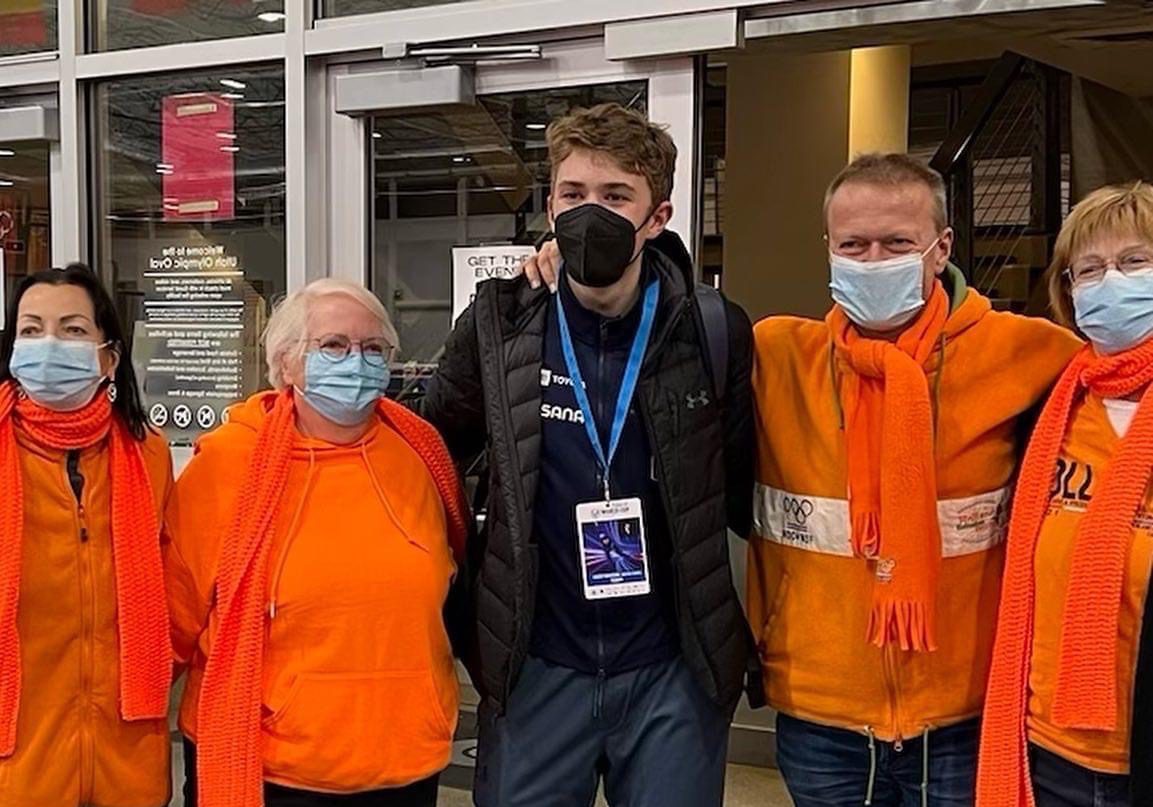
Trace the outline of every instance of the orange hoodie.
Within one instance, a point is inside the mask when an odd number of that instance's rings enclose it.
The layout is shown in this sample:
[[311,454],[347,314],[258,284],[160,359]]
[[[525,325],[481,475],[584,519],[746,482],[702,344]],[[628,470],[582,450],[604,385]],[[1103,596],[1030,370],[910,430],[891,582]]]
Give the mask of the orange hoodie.
[[834,354],[826,323],[781,316],[764,320],[755,329],[754,387],[758,405],[758,468],[753,539],[750,543],[749,620],[759,641],[769,704],[781,712],[816,723],[871,733],[885,741],[900,740],[980,714],[993,641],[1011,484],[1021,446],[1020,419],[1040,401],[1080,345],[1072,334],[1048,322],[994,311],[971,289],[954,301],[941,348],[928,363],[928,380],[935,402],[938,507],[943,557],[937,594],[938,650],[912,653],[890,645],[880,649],[866,640],[874,573],[871,562],[852,555],[840,378],[846,369]]
[[[298,436],[280,513],[276,516],[269,558],[262,728],[265,779],[291,788],[341,793],[402,786],[440,772],[449,762],[458,704],[458,684],[441,612],[455,568],[449,547],[443,505],[430,473],[415,451],[387,425],[377,423],[360,443],[342,447]],[[189,674],[180,713],[180,729],[195,743],[199,692],[216,625],[212,596],[222,534],[228,529],[264,410],[260,395],[230,409],[230,421],[198,442],[196,453],[178,481],[167,514],[165,556],[177,662],[188,665]]]
[[[106,442],[80,451],[77,469],[84,482],[79,504],[70,484],[67,465],[68,452],[47,448],[33,441],[16,427],[25,496],[23,557],[18,619],[24,685],[18,714],[16,752],[0,762],[0,805],[16,807],[56,807],[85,804],[107,807],[156,807],[167,802],[170,794],[170,738],[166,720],[123,721],[119,707],[120,685],[116,579],[112,551],[109,460]],[[163,438],[149,434],[142,448],[157,508],[161,512],[172,485],[170,452]]]

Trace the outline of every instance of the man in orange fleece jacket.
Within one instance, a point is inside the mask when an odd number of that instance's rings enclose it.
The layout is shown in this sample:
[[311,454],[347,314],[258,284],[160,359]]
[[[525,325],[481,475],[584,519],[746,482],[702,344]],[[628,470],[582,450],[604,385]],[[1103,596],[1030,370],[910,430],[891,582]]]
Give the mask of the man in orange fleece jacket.
[[758,638],[769,703],[778,710],[778,760],[797,807],[973,803],[978,725],[993,640],[1008,506],[1028,416],[1078,348],[1076,337],[1048,322],[995,311],[949,262],[953,235],[946,222],[944,188],[940,176],[904,154],[860,156],[833,181],[825,201],[833,306],[825,321],[773,316],[755,329],[754,388],[758,404],[758,461],[754,532],[750,547],[749,620]]

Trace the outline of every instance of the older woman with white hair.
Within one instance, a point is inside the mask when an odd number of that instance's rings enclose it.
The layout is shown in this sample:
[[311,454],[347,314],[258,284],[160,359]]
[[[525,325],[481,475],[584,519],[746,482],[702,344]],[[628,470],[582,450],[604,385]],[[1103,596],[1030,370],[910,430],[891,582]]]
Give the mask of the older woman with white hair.
[[458,477],[439,437],[428,424],[384,396],[398,336],[379,300],[361,286],[331,279],[315,282],[288,297],[274,312],[264,337],[271,389],[231,408],[227,423],[199,441],[195,455],[178,482],[165,521],[165,555],[175,652],[188,674],[179,720],[185,740],[186,804],[204,807],[399,807],[435,805],[438,775],[449,763],[459,700],[453,659],[442,613],[467,531],[468,515]]

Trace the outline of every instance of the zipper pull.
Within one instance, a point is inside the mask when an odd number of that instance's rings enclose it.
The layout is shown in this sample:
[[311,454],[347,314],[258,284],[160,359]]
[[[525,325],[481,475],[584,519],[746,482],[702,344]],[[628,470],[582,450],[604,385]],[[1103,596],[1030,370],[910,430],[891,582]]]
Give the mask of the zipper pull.
[[894,750],[897,754],[903,752],[903,743],[902,738],[898,737],[894,743]]

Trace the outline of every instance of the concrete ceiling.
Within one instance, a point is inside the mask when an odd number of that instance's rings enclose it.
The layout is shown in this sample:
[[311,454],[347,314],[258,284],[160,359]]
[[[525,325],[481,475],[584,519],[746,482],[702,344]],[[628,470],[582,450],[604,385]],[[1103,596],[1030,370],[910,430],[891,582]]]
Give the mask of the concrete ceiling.
[[1006,6],[974,0],[937,0],[931,11],[939,15],[948,1],[960,16],[917,19],[918,11],[928,8],[924,3],[910,2],[814,14],[798,13],[771,20],[773,35],[747,40],[749,52],[816,52],[882,45],[905,44],[913,46],[914,65],[924,65],[994,58],[1005,50],[1012,50],[1136,97],[1153,97],[1153,3],[1142,0],[1117,0],[1096,4],[990,14],[981,13],[983,7]]

